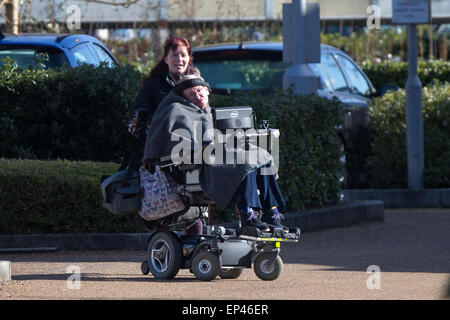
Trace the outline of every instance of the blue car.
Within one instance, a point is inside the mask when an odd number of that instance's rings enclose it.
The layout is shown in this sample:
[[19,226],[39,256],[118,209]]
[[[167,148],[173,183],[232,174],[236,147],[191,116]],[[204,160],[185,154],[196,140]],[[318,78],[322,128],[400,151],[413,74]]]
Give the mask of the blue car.
[[[282,79],[290,64],[283,63],[283,44],[279,42],[248,42],[250,43],[212,45],[193,48],[194,63],[211,86],[213,92],[223,94],[251,90],[256,90],[262,92],[269,92],[277,87],[282,87]],[[351,106],[356,105],[366,107],[371,98],[376,94],[376,90],[366,75],[348,55],[333,46],[321,44],[321,63],[309,63],[310,67],[319,79],[319,87],[317,94],[328,98],[335,97],[345,104]]]
[[[105,62],[110,67],[118,66],[118,62],[108,48],[100,41],[94,37],[88,35],[76,34],[29,34],[13,35],[0,33],[0,66],[4,63],[4,59],[8,57],[15,60],[18,66],[25,69],[36,64],[36,60],[42,62],[45,68],[55,68],[64,66],[77,67],[84,63],[98,66],[101,62]],[[44,54],[45,58],[39,58]]]

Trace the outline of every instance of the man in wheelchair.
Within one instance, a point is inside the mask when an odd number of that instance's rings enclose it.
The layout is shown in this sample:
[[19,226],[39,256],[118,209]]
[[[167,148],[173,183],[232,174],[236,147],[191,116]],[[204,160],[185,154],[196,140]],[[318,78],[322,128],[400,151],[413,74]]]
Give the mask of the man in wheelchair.
[[[263,231],[272,231],[274,227],[288,229],[282,226],[281,222],[283,215],[278,211],[286,206],[276,180],[276,171],[271,154],[264,149],[250,143],[235,145],[235,138],[229,139],[214,127],[213,111],[209,104],[209,86],[200,76],[190,75],[181,79],[170,93],[160,104],[153,117],[146,138],[143,158],[146,170],[153,170],[155,164],[164,167],[164,163],[169,163],[170,170],[165,170],[174,180],[186,183],[186,178],[179,178],[180,168],[188,168],[184,173],[198,170],[198,182],[203,196],[224,209],[235,201],[240,209],[240,218],[242,227],[253,227]],[[259,210],[263,210],[263,216],[259,219]]]

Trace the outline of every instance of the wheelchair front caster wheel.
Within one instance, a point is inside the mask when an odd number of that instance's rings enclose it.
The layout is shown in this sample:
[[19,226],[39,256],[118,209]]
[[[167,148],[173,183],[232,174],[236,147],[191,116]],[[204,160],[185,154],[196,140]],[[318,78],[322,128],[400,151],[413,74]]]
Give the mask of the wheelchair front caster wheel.
[[202,281],[210,281],[216,278],[218,274],[220,265],[219,258],[217,255],[209,252],[200,252],[193,258],[192,265],[192,271],[196,277],[198,279]]
[[243,270],[239,268],[220,268],[218,274],[222,279],[236,279],[242,274]]
[[143,275],[148,275],[150,271],[150,269],[147,261],[146,260],[141,263],[141,271]]
[[254,263],[254,269],[255,273],[260,279],[265,280],[269,280],[269,281],[277,279],[281,273],[283,266],[282,258],[278,255],[273,263],[270,262],[273,261],[273,254],[269,253],[263,253],[257,257]]

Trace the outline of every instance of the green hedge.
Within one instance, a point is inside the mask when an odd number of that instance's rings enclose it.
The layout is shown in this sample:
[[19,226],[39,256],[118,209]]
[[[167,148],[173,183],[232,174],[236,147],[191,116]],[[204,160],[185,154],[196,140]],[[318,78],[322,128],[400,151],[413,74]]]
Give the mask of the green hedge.
[[[369,174],[372,188],[407,188],[407,169],[405,95],[405,90],[388,93],[383,97],[375,99],[370,108],[371,125],[373,129],[372,155],[368,159]],[[423,89],[423,116],[424,138],[424,180],[425,188],[450,188],[450,84],[437,84]]]
[[96,68],[87,64],[75,69],[64,69],[50,70],[34,69],[20,70],[10,65],[0,68],[0,136],[0,157],[13,158],[87,160],[120,162],[120,157],[126,155],[132,143],[131,137],[128,133],[126,124],[130,108],[135,98],[142,75],[128,66],[110,69],[103,65]]
[[[112,69],[85,65],[75,69],[41,70],[37,69],[17,70],[10,64],[0,69],[0,93],[3,98],[0,102],[0,157],[11,158],[85,160],[117,163],[122,156],[127,156],[133,141],[126,129],[126,122],[131,104],[135,99],[142,75],[128,66]],[[2,172],[1,193],[7,201],[1,203],[2,233],[81,232],[111,232],[126,231],[130,226],[125,223],[116,223],[112,216],[102,208],[99,187],[99,177],[104,174],[103,164],[60,161],[55,162],[16,160],[3,160],[0,168]],[[274,127],[281,129],[282,134],[280,150],[280,184],[290,210],[322,205],[335,202],[340,188],[338,180],[339,171],[340,143],[333,129],[339,122],[340,103],[312,96],[300,97],[288,92],[279,91],[270,95],[260,96],[252,93],[230,97],[212,96],[212,106],[250,105],[256,109],[259,119],[269,119]]]
[[279,185],[290,209],[302,209],[306,207],[319,206],[337,201],[337,195],[340,190],[339,177],[342,171],[339,160],[341,156],[341,142],[334,128],[341,124],[340,115],[343,106],[336,100],[329,100],[312,95],[304,96],[295,95],[290,91],[277,90],[274,94],[266,95],[259,95],[255,93],[242,94],[230,96],[211,95],[211,105],[215,107],[247,105],[252,106],[256,112],[258,120],[269,120],[272,128],[280,128],[280,156]]
[[[373,64],[368,61],[366,61],[360,64],[361,67],[378,91],[382,85],[392,84],[404,89],[408,76],[408,62],[401,62],[385,61]],[[426,86],[430,84],[434,81],[445,82],[450,81],[450,62],[448,61],[436,60],[418,61],[418,74],[423,86]]]
[[[29,233],[122,232],[142,232],[122,218],[116,217],[103,208],[100,190],[100,176],[116,172],[119,166],[117,163],[67,161],[63,160],[52,161],[0,159],[0,193],[2,197],[0,204],[0,234]],[[212,104],[216,106],[251,105],[256,109],[259,119],[269,119],[274,127],[281,128],[280,161],[279,183],[290,210],[322,205],[335,202],[340,188],[338,180],[340,169],[340,142],[333,129],[339,122],[340,105],[336,100],[330,101],[315,96],[299,97],[287,92],[279,92],[265,97],[250,95],[229,97],[212,96]]]
[[53,233],[120,232],[139,232],[136,228],[129,224],[124,217],[117,217],[103,209],[100,188],[100,179],[102,175],[106,175],[116,172],[119,165],[115,163],[77,162],[59,160],[55,161],[0,159],[0,192],[1,196],[0,207],[0,234]]

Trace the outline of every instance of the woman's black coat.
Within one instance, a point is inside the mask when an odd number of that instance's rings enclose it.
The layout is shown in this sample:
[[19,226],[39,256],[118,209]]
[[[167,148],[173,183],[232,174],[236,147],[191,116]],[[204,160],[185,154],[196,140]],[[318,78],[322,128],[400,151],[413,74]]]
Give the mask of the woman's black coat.
[[151,123],[152,118],[158,106],[164,99],[175,85],[175,82],[169,74],[160,74],[146,79],[143,85],[139,91],[134,103],[129,117],[128,122],[130,122],[137,116],[138,112],[142,111],[146,111],[147,115],[148,123]]

